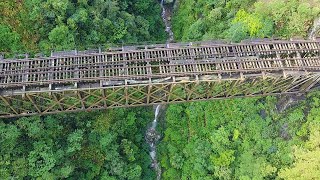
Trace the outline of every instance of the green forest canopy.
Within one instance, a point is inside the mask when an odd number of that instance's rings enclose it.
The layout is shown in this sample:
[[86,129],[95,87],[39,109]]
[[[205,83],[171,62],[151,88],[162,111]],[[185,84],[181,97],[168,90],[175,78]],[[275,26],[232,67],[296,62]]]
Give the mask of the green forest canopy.
[[[319,179],[320,131],[320,93],[316,92],[309,94],[306,100],[284,112],[280,112],[275,108],[277,101],[276,97],[236,99],[169,105],[165,115],[166,121],[161,123],[159,130],[163,133],[163,138],[159,145],[159,158],[163,171],[163,179],[287,179]],[[155,179],[155,174],[150,168],[151,161],[148,153],[149,149],[143,137],[148,123],[153,120],[153,109],[147,108],[117,109],[104,111],[52,115],[43,117],[38,116],[16,119],[0,120],[0,179]],[[146,41],[165,41],[166,37],[162,21],[159,2],[152,0],[29,0],[18,1],[3,0],[0,4],[0,51],[8,53],[39,52],[78,48],[86,48],[100,44],[117,43],[130,43]],[[287,38],[294,37],[306,37],[314,18],[319,15],[320,2],[316,0],[271,0],[267,1],[243,0],[180,0],[172,18],[173,30],[177,41],[220,39],[227,39],[237,41],[248,38],[279,37]]]
[[109,43],[128,43],[146,41],[156,41],[163,40],[166,36],[164,31],[158,31],[165,28],[160,17],[161,11],[159,3],[153,0],[132,0],[128,1],[106,0],[31,0],[17,1],[5,0],[0,2],[0,51],[10,52],[13,51],[36,51],[57,50],[72,49],[76,47],[85,48],[94,45]]
[[187,41],[197,39],[197,40],[224,39],[229,39],[234,41],[238,41],[249,38],[281,37],[285,38],[300,37],[307,37],[308,32],[313,23],[314,19],[319,16],[320,10],[320,5],[319,0],[267,0],[269,1],[260,0],[183,0],[173,18],[173,28],[176,39]]

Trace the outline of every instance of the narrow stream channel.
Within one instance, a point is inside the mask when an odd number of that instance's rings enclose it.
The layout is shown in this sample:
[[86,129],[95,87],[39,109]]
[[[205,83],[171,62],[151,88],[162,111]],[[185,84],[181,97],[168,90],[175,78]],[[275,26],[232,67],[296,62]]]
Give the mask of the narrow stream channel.
[[160,134],[156,131],[156,129],[158,122],[158,117],[161,106],[162,105],[157,105],[155,109],[155,117],[151,125],[147,130],[145,137],[147,142],[148,143],[150,148],[150,152],[149,152],[152,162],[151,166],[156,172],[157,176],[157,180],[160,180],[161,176],[161,167],[157,160],[156,149],[156,145],[160,138]]
[[165,4],[165,0],[161,0],[161,3],[160,4],[162,9],[162,13],[161,16],[165,25],[165,30],[168,34],[168,37],[167,42],[172,42],[174,39],[174,34],[172,30],[171,21],[172,12],[173,6],[172,4]]
[[317,33],[319,32],[320,26],[320,17],[319,17],[315,19],[314,22],[313,26],[309,34],[309,39],[311,40],[316,38],[318,34]]
[[[161,168],[160,164],[157,159],[157,150],[156,145],[160,138],[160,134],[157,132],[158,118],[159,112],[161,108],[161,107],[160,103],[159,105],[155,106],[155,117],[151,125],[148,126],[150,126],[147,130],[145,136],[146,141],[148,144],[150,149],[149,153],[152,161],[151,167],[155,170],[157,176],[157,180],[161,180]],[[171,24],[172,8],[170,4],[165,4],[165,0],[161,0],[160,4],[162,9],[162,11],[161,16],[165,25],[165,30],[168,34],[167,44],[173,41],[174,39],[174,34],[172,30]]]

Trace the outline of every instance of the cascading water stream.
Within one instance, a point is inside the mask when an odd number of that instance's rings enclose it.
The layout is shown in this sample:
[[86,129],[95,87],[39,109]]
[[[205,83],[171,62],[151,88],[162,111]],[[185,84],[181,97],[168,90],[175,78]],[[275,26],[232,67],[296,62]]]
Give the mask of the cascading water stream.
[[155,129],[157,124],[157,119],[159,112],[161,106],[159,105],[158,104],[155,110],[155,118],[152,124],[152,127],[151,128]]
[[[160,135],[156,130],[158,122],[158,118],[159,112],[161,108],[161,105],[157,105],[155,108],[155,117],[152,123],[148,129],[147,130],[145,136],[146,141],[149,145],[150,149],[149,153],[152,161],[151,167],[155,170],[157,176],[157,180],[161,180],[161,167],[157,160],[156,147],[156,145],[160,138]],[[169,43],[173,41],[174,39],[174,34],[171,27],[171,22],[172,8],[169,6],[165,4],[165,0],[161,0],[160,4],[162,9],[162,13],[161,16],[164,22],[165,26],[165,30],[168,34],[168,37],[167,42]]]
[[309,34],[309,39],[315,39],[317,35],[318,30],[319,32],[320,26],[320,16],[318,19],[317,17],[314,21],[314,23],[310,33]]
[[162,105],[157,105],[155,109],[155,117],[151,125],[147,130],[145,138],[146,138],[147,143],[148,143],[150,148],[150,152],[149,152],[152,162],[151,166],[153,167],[156,172],[157,176],[157,179],[160,180],[161,174],[161,168],[157,160],[156,151],[156,144],[160,138],[160,136],[157,132],[156,129],[158,121],[158,117],[161,106]]
[[161,3],[160,4],[162,9],[162,13],[161,16],[164,22],[166,28],[165,29],[165,30],[168,34],[169,37],[167,41],[170,42],[172,42],[174,39],[174,34],[172,30],[171,23],[171,13],[172,13],[169,6],[165,5],[165,1],[163,0],[161,0]]

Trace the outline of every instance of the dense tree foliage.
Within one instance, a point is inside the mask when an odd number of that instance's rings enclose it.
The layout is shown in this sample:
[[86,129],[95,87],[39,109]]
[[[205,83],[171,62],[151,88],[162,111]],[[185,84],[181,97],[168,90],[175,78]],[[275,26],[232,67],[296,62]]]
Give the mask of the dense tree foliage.
[[[140,108],[129,110],[121,109],[104,112],[70,114],[41,117],[29,117],[16,120],[0,121],[0,179],[61,179],[65,178],[78,179],[154,179],[155,175],[149,166],[152,164],[148,153],[149,149],[144,139],[144,133],[148,124],[152,119],[152,108]],[[91,44],[96,46],[111,43],[132,43],[144,41],[163,41],[166,37],[161,16],[161,9],[159,3],[153,0],[127,0],[123,1],[113,0],[29,0],[17,1],[5,0],[0,2],[0,52],[11,54],[30,52],[34,53],[77,48],[91,48]]]
[[20,45],[20,37],[17,33],[12,31],[8,26],[0,24],[0,46],[2,51],[9,52],[13,52],[18,50]]
[[223,100],[208,102],[201,102],[179,105],[170,105],[167,110],[166,119],[166,129],[164,132],[164,138],[160,145],[161,160],[161,164],[165,171],[163,174],[164,179],[261,179],[265,178],[272,179],[279,177],[286,179],[294,179],[300,177],[300,179],[316,179],[320,178],[319,171],[319,162],[318,158],[319,152],[319,130],[320,126],[319,121],[320,114],[319,99],[319,92],[312,95],[305,101],[283,113],[279,113],[275,107],[276,99],[275,97],[245,99]]
[[154,179],[154,174],[148,166],[151,164],[148,152],[148,147],[145,143],[143,134],[147,127],[148,119],[152,119],[152,109],[148,108],[144,112],[141,107],[128,110],[122,109],[112,110],[102,113],[83,113],[48,116],[43,118],[37,117],[24,118],[8,123],[0,122],[0,179],[18,179],[29,178],[34,179],[38,178],[43,179],[59,179],[63,178],[84,179]]
[[[307,99],[282,113],[275,108],[278,99],[274,97],[225,100],[169,105],[162,126],[163,138],[159,146],[159,157],[164,179],[320,179],[319,165],[320,145],[320,92],[309,94]],[[153,118],[152,108],[134,108],[132,109],[118,109],[99,112],[53,115],[42,117],[27,117],[18,119],[0,120],[0,179],[155,179],[155,174],[150,167],[151,163],[144,137],[147,125]],[[132,43],[142,41],[163,41],[166,37],[161,17],[159,1],[151,0],[1,0],[0,5],[0,52],[12,53],[33,52],[79,48],[87,48],[93,45],[116,43]],[[320,7],[318,0],[203,0],[165,0],[177,4],[172,22],[176,40],[228,39],[234,41],[240,41],[247,38],[282,37],[305,37],[315,17],[319,15]]]
[[289,38],[295,36],[302,37],[306,37],[315,17],[319,16],[320,10],[320,5],[318,1],[308,0],[271,0],[267,1],[243,0],[185,0],[180,2],[177,11],[174,15],[173,22],[173,28],[176,39],[181,40],[224,39],[228,39],[234,41],[239,41],[248,38],[262,38],[275,36]]
[[[88,47],[92,45],[96,45],[110,43],[132,43],[140,41],[159,41],[165,38],[164,30],[159,31],[159,29],[164,29],[161,17],[161,9],[159,3],[153,0],[134,0],[128,1],[106,0],[32,0],[16,1],[6,0],[0,2],[0,51],[14,51],[18,50],[25,51],[34,51],[55,49],[56,50],[71,49],[77,47]],[[17,48],[22,44],[24,48]],[[11,37],[9,39],[5,38],[7,36]]]

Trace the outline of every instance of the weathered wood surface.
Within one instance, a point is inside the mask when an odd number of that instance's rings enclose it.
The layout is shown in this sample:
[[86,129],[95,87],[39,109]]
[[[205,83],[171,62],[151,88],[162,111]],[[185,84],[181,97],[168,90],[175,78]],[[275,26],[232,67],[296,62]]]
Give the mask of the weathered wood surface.
[[248,41],[237,44],[218,42],[204,42],[126,47],[120,48],[111,48],[103,53],[102,50],[81,52],[75,51],[71,53],[52,53],[52,57],[16,59],[0,59],[0,117],[11,117],[62,112],[123,107],[179,102],[193,101],[222,98],[292,93],[303,93],[309,91],[318,86],[320,71],[320,40],[308,41],[265,41]]

